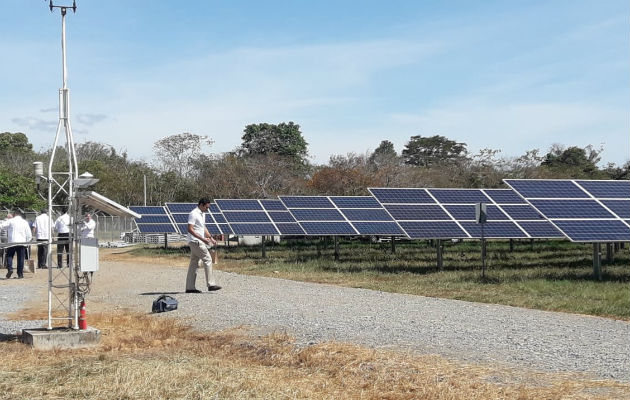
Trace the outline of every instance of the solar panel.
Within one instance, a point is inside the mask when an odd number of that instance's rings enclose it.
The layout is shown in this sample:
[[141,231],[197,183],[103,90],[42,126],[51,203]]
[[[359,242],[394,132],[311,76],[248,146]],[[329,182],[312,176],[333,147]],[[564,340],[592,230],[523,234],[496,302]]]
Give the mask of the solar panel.
[[503,180],[525,199],[538,198],[589,198],[589,195],[570,180],[516,180],[509,179]]
[[[510,221],[490,221],[484,224],[484,237],[489,239],[494,238],[528,238],[528,235],[524,232],[514,223]],[[463,221],[461,224],[464,229],[473,237],[477,238],[481,238],[481,223]]]
[[329,198],[337,207],[341,209],[346,208],[354,209],[359,208],[367,208],[378,209],[382,208],[378,201],[370,196],[330,196]]
[[522,221],[518,224],[528,233],[531,238],[563,238],[565,237],[551,222],[544,220],[539,221]]
[[279,199],[263,199],[259,201],[265,210],[266,210],[269,217],[273,222],[281,235],[287,235],[300,236],[305,235],[304,231],[284,205]]
[[142,215],[166,215],[166,212],[162,206],[131,206],[128,208],[135,212]]
[[[484,229],[484,235],[489,238],[520,238],[539,237],[548,232],[551,238],[559,237],[559,231],[534,225],[530,227],[534,235],[530,235],[520,223],[540,221],[544,218],[521,197],[511,189],[438,189],[434,188],[418,189],[369,188],[369,190],[405,231],[410,238],[424,238],[428,239],[447,238],[449,233],[455,235],[450,238],[478,238],[482,235],[480,227],[475,220],[475,203],[486,203],[488,220]],[[428,197],[434,200],[432,204],[422,195],[420,191],[425,191]],[[413,196],[405,194],[405,190],[415,194],[415,203],[411,203]]]
[[505,205],[511,204],[515,205],[520,204],[527,204],[527,202],[515,192],[510,189],[484,189],[483,192],[495,202],[495,203]]
[[576,180],[575,182],[593,196],[593,197],[603,199],[630,199],[630,181],[624,180],[619,180],[615,181],[609,180]]
[[609,209],[614,213],[621,218],[630,218],[630,200],[602,200],[601,202]]
[[141,215],[141,218],[135,218],[134,220],[140,233],[154,234],[161,233],[176,233],[176,230],[164,207],[160,206],[130,206],[129,208],[133,211]]
[[307,235],[392,235],[403,236],[404,232],[393,219],[373,197],[367,196],[279,196],[280,200],[286,207]]
[[400,221],[399,224],[406,233],[409,238],[414,239],[442,239],[465,238],[469,238],[469,235],[456,223],[452,221],[429,222],[419,221]]
[[334,204],[325,196],[279,196],[280,200],[288,209],[299,208],[335,208]]
[[426,189],[439,203],[447,204],[472,204],[482,202],[487,203],[492,200],[479,190],[459,189]]
[[371,194],[382,204],[407,204],[430,203],[435,203],[435,200],[427,193],[425,189],[411,188],[368,188]]
[[[279,235],[280,233],[263,207],[261,201],[254,199],[217,199],[215,202],[233,234],[246,236],[251,235]],[[223,226],[222,223],[219,227]]]
[[176,233],[175,228],[172,224],[150,224],[136,223],[140,233]]
[[622,219],[630,216],[630,181],[595,180],[503,180],[516,191],[559,230],[571,240],[578,242],[597,242],[630,241],[630,227]]

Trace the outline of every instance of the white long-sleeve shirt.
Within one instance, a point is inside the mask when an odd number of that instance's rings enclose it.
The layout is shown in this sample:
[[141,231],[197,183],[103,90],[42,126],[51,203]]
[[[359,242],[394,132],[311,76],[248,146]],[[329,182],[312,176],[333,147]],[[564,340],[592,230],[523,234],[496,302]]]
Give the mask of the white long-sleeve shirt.
[[48,214],[43,213],[36,217],[34,225],[36,235],[36,239],[41,240],[48,239],[49,232],[51,220]]
[[30,242],[32,239],[31,229],[27,221],[20,216],[16,216],[12,218],[4,221],[0,225],[0,229],[7,228],[8,239],[8,243],[19,243]]
[[56,219],[55,224],[55,230],[59,233],[69,233],[70,218],[68,214],[66,213],[65,213]]

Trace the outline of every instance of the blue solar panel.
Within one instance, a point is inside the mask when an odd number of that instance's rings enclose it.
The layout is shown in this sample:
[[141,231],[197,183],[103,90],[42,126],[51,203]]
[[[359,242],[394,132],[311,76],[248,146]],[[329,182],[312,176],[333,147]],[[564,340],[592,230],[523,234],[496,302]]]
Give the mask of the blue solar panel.
[[382,209],[342,209],[341,211],[348,220],[352,222],[356,226],[353,221],[393,221],[391,217],[385,210],[381,208]]
[[187,233],[187,224],[177,224],[176,226],[179,233],[183,235],[186,235]]
[[353,222],[352,224],[358,232],[362,235],[404,235],[404,233],[397,223],[393,222]]
[[453,221],[434,222],[411,221],[400,221],[400,225],[411,239],[441,239],[464,238],[470,237]]
[[282,235],[305,235],[305,233],[303,229],[296,223],[276,223],[276,225],[278,229]]
[[471,204],[482,202],[486,203],[490,202],[490,199],[478,189],[427,189],[429,193],[435,197],[438,202],[444,204],[448,203],[453,204]]
[[210,212],[213,213],[220,213],[220,209],[219,208],[215,203],[211,203],[210,206]]
[[353,196],[355,197],[347,196],[331,196],[330,199],[338,208],[382,208],[382,207],[377,200],[370,196]]
[[280,199],[284,204],[287,208],[334,208],[334,206],[330,200],[326,197],[322,196],[279,196]]
[[187,213],[191,212],[196,206],[197,208],[197,204],[193,203],[166,203],[166,206],[170,212],[171,213]]
[[565,236],[556,228],[548,221],[520,221],[518,224],[533,238],[564,238]]
[[380,203],[385,204],[391,203],[396,204],[432,203],[436,202],[428,194],[425,189],[411,188],[407,189],[389,188],[367,188]]
[[170,224],[171,222],[168,216],[166,215],[143,215],[141,219],[137,219],[136,222],[139,223],[145,224],[149,223],[162,224]]
[[136,213],[143,215],[166,215],[166,212],[163,206],[131,206],[128,208]]
[[176,233],[175,229],[172,224],[143,224],[139,223],[141,224],[137,224],[138,228],[141,233]]
[[176,224],[182,223],[187,224],[188,218],[188,214],[172,214],[174,220]]
[[217,205],[222,212],[227,211],[248,211],[263,210],[263,209],[258,200],[250,199],[219,199],[215,201]]
[[280,200],[270,199],[262,199],[260,201],[264,209],[270,211],[286,211],[286,207],[284,205]]
[[522,196],[527,199],[536,198],[589,198],[588,194],[574,183],[567,180],[517,180],[507,179],[503,180]]
[[[488,222],[484,224],[484,236],[487,238],[527,238],[527,236],[515,223],[507,221],[498,221],[496,222]],[[474,238],[481,238],[481,224],[474,222],[461,222],[462,227]]]
[[276,223],[295,223],[296,221],[294,217],[292,216],[290,212],[286,211],[269,211],[268,214],[272,221]]
[[223,224],[228,223],[223,215],[224,214],[219,213],[212,213],[212,215],[215,221],[220,224]]
[[216,224],[212,223],[213,224],[206,224],[206,227],[211,235],[218,235],[222,234],[221,230],[219,228]]
[[307,221],[345,221],[345,219],[338,210],[334,209],[299,209],[291,209],[290,212],[295,218],[298,222]]
[[615,217],[594,200],[530,200],[531,204],[539,210],[544,215],[549,219],[564,218],[584,219],[587,218],[613,218]]
[[[475,221],[476,216],[475,209],[475,205],[465,204],[456,204],[454,205],[445,205],[444,207],[452,216],[455,220],[462,221],[466,220],[471,221]],[[487,205],[487,214],[488,220],[507,220],[508,218],[497,206],[491,205]]]
[[501,207],[506,214],[515,220],[541,220],[545,218],[533,208],[529,205],[502,205]]
[[385,205],[386,209],[396,221],[423,220],[449,220],[451,219],[439,205],[420,204],[416,205],[392,204],[390,205]]
[[557,220],[553,222],[573,241],[582,242],[603,242],[626,241],[630,241],[630,228],[620,220]]
[[308,235],[356,235],[357,233],[348,222],[301,222],[300,225]]
[[593,180],[580,180],[575,181],[595,197],[602,199],[606,198],[613,199],[630,199],[630,181],[624,180],[613,181],[611,180],[603,180],[599,181]]
[[489,197],[497,204],[527,204],[525,200],[517,194],[517,193],[510,189],[484,189],[483,192]]
[[265,212],[247,211],[224,211],[223,214],[229,224],[238,223],[250,223],[271,222],[269,218]]
[[630,200],[602,200],[602,203],[617,215],[621,218],[630,218]]
[[230,226],[234,234],[239,235],[277,235],[279,234],[275,227],[272,223],[230,223]]
[[218,226],[222,233],[223,234],[233,234],[233,232],[229,225],[227,224],[219,223]]

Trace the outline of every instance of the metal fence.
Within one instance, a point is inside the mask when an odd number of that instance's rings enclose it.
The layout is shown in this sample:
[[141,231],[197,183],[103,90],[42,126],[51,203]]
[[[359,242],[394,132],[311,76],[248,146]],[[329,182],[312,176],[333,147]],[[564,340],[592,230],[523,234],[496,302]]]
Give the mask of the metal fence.
[[125,233],[133,231],[135,227],[133,220],[133,218],[101,215],[96,214],[93,217],[96,223],[95,236],[100,241],[118,241],[122,239]]

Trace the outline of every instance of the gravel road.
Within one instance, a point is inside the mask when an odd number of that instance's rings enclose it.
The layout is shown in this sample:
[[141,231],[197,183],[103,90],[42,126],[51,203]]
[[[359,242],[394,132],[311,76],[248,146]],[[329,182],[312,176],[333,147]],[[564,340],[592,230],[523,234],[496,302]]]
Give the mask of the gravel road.
[[[88,307],[99,308],[112,304],[145,312],[150,311],[152,302],[160,293],[169,293],[179,300],[179,310],[155,317],[179,317],[200,330],[212,330],[247,325],[261,332],[280,331],[292,334],[301,345],[333,339],[365,345],[439,354],[459,361],[499,364],[551,372],[582,372],[630,383],[630,326],[629,322],[562,313],[538,311],[512,307],[431,298],[284,280],[215,272],[223,289],[217,292],[197,294],[182,294],[186,269],[181,267],[113,262],[102,262],[100,271],[96,274],[93,291],[88,298]],[[1,319],[4,314],[17,309],[28,297],[13,286],[16,280],[0,280],[0,334],[13,333],[21,323],[11,322]],[[34,287],[27,293],[45,300],[45,273],[34,276],[29,274],[21,283]],[[202,288],[202,272],[198,276],[198,288]]]

